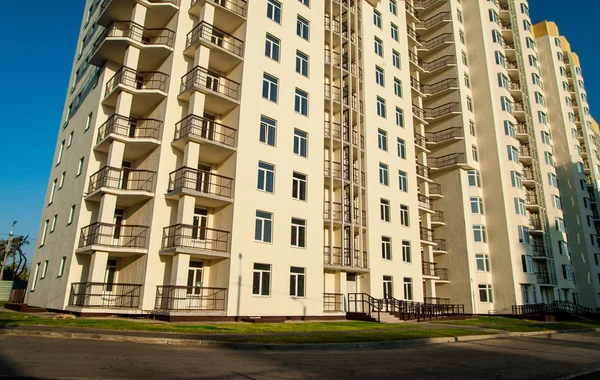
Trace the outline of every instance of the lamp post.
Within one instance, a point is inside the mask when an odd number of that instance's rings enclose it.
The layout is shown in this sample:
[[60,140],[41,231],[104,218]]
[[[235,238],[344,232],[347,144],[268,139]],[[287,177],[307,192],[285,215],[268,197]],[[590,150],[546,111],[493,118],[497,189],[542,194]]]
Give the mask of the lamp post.
[[14,221],[10,231],[8,241],[5,247],[5,253],[2,264],[2,267],[0,271],[0,280],[3,280],[6,262],[11,249],[11,244],[13,236],[13,229],[14,227],[17,223],[17,221]]

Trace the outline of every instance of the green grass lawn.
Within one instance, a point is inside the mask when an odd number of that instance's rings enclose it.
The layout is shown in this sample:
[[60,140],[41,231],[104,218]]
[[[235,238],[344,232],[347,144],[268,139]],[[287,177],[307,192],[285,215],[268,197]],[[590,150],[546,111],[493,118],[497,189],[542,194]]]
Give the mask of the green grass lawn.
[[481,328],[501,330],[512,332],[527,332],[536,331],[561,330],[595,328],[600,328],[600,322],[546,322],[503,317],[485,316],[479,316],[471,319],[459,321],[452,321],[440,322],[446,325],[450,325],[458,327],[463,326],[472,326]]

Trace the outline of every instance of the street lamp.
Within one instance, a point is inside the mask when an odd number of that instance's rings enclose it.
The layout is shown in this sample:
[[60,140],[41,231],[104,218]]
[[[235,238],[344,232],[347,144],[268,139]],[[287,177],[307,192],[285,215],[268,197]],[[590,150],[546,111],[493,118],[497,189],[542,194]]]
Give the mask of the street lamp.
[[5,247],[5,253],[2,264],[2,267],[0,271],[0,280],[3,280],[4,272],[7,260],[7,258],[10,252],[12,239],[13,237],[13,229],[14,227],[17,223],[17,221],[14,221],[11,228],[9,235],[8,241]]

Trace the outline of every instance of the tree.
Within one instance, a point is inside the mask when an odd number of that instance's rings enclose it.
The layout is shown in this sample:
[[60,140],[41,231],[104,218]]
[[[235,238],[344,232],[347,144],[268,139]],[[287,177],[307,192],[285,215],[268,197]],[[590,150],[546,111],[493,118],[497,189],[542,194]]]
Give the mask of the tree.
[[[29,240],[29,236],[14,236],[11,242],[11,247],[8,253],[8,256],[6,260],[6,266],[3,280],[14,280],[27,281],[29,276],[29,271],[27,265],[27,259],[23,249],[25,246],[30,244]],[[8,240],[0,240],[0,266],[4,258],[6,251],[6,245],[8,244]]]

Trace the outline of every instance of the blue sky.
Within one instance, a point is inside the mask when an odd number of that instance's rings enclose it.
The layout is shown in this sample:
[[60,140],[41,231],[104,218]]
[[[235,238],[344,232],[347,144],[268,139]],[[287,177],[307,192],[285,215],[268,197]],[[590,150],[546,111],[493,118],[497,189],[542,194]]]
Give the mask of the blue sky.
[[[33,240],[37,234],[53,155],[83,10],[84,0],[65,0],[58,2],[34,0],[35,5],[26,1],[6,1],[0,16],[0,22],[5,31],[11,31],[9,38],[4,38],[0,72],[6,76],[1,80],[5,90],[0,93],[0,127],[3,137],[0,158],[0,238],[5,238],[13,220],[19,221],[14,232],[20,235],[30,234]],[[563,0],[529,0],[531,15],[534,23],[544,19],[556,21],[562,34],[568,38],[572,48],[581,58],[592,114],[600,115],[600,72],[594,72],[594,63],[600,58],[596,48],[597,43],[590,27],[598,22],[596,16],[600,10],[600,4],[590,0],[572,0],[573,7]],[[34,243],[28,249],[29,254],[33,252]]]

